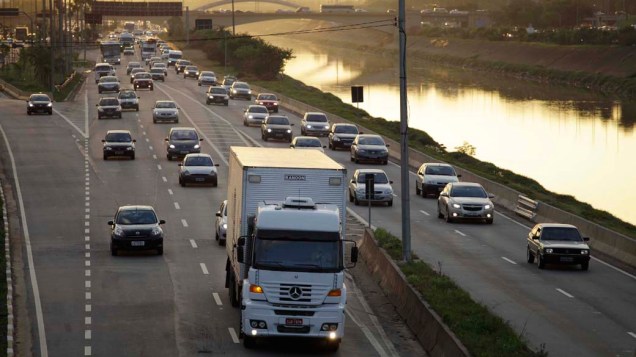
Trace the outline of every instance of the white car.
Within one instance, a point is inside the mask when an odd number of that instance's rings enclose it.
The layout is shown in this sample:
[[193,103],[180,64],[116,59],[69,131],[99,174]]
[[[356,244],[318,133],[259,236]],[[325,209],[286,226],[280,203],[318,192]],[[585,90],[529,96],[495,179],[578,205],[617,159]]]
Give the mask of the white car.
[[492,224],[494,219],[494,205],[491,200],[494,196],[486,191],[479,183],[459,182],[456,182],[447,184],[440,194],[438,200],[438,218],[443,218],[449,223],[459,220],[468,220],[483,221],[488,224]]
[[328,136],[330,129],[330,124],[326,114],[319,112],[306,112],[303,117],[301,121],[301,135],[305,135]]
[[156,123],[160,121],[171,121],[175,123],[179,123],[179,109],[174,101],[166,100],[157,100],[153,109],[153,123]]
[[244,126],[258,125],[260,126],[269,114],[268,110],[265,106],[259,105],[250,105],[244,112],[244,120],[243,122]]
[[203,184],[210,184],[215,187],[218,185],[217,168],[215,168],[219,165],[214,163],[210,155],[199,153],[192,153],[186,155],[181,163],[179,163],[179,184],[184,188],[188,183]]
[[215,227],[216,232],[215,237],[219,245],[224,245],[226,241],[227,229],[227,200],[224,200],[221,204],[218,211],[216,212]]
[[168,74],[167,70],[167,66],[166,64],[162,62],[157,62],[159,63],[153,63],[151,70],[154,69],[162,69],[164,72],[164,76],[167,76]]
[[303,136],[296,136],[290,145],[290,148],[299,149],[314,149],[323,152],[325,147],[319,139],[315,137]]
[[[359,206],[360,202],[365,202],[372,203],[376,202],[381,203],[387,203],[387,206],[392,206],[393,202],[393,190],[391,185],[394,181],[390,181],[386,173],[380,169],[357,169],[354,173],[353,177],[349,183],[349,201]],[[366,178],[368,175],[372,175],[374,179],[373,196],[369,198],[366,191]]]
[[211,71],[201,71],[198,77],[198,84],[199,86],[206,85],[212,86],[216,85],[217,81],[217,79],[215,73]]
[[458,182],[461,175],[457,174],[451,165],[443,163],[423,163],[418,170],[415,184],[416,194],[425,197],[430,194],[437,196],[449,182]]

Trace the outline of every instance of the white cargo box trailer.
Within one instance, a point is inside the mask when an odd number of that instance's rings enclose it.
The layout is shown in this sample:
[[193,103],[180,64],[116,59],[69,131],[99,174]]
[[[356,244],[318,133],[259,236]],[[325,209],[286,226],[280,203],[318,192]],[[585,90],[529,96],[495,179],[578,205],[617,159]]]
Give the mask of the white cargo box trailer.
[[239,237],[248,235],[248,219],[255,214],[259,203],[267,201],[283,201],[288,197],[309,197],[316,203],[332,204],[338,206],[341,217],[341,231],[344,239],[346,219],[346,181],[347,171],[343,166],[318,150],[299,150],[284,148],[234,147],[230,150],[228,183],[227,234],[226,249],[228,256],[228,267],[237,277],[244,278],[247,274],[244,264],[238,262],[233,255],[236,251],[234,247]]

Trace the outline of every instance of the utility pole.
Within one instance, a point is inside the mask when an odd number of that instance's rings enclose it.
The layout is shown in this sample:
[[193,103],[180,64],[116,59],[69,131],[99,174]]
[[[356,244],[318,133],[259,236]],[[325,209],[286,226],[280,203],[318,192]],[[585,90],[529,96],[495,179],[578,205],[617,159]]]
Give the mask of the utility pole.
[[397,21],[399,37],[399,55],[400,77],[400,113],[401,165],[401,193],[402,229],[403,261],[411,261],[411,247],[410,214],[409,175],[408,120],[406,83],[406,44],[405,21],[405,0],[399,0],[398,21]]
[[186,42],[186,45],[189,45],[189,7],[187,6],[186,5],[185,22]]
[[236,35],[235,30],[235,11],[234,0],[232,0],[232,34],[234,36]]
[[53,0],[49,0],[49,38],[50,44],[49,42],[50,54],[50,71],[49,82],[50,90],[53,95],[54,91],[54,75],[55,71],[54,66],[54,53],[55,43],[54,38],[53,13],[54,15],[53,8]]

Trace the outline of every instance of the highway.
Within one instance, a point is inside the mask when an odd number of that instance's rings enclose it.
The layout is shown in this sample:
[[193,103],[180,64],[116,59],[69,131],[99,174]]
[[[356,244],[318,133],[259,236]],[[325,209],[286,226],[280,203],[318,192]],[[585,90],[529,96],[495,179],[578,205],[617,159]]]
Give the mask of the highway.
[[[91,76],[73,102],[56,103],[54,116],[26,116],[24,102],[1,99],[4,112],[0,122],[4,139],[2,153],[5,176],[12,179],[25,214],[24,245],[32,250],[33,262],[29,284],[38,288],[30,291],[29,306],[35,352],[45,348],[50,356],[100,355],[123,356],[188,356],[204,353],[233,355],[264,352],[244,350],[237,339],[238,311],[230,307],[224,283],[225,249],[214,242],[213,215],[226,195],[228,151],[231,145],[286,147],[287,143],[261,141],[259,129],[242,126],[242,110],[250,103],[233,99],[228,107],[204,105],[204,91],[194,80],[176,76],[171,68],[165,83],[156,83],[154,91],[140,90],[141,106],[140,112],[125,112],[122,119],[97,120],[95,104],[99,96]],[[415,196],[414,178],[411,174],[410,190],[413,250],[418,256],[457,282],[475,298],[508,322],[537,349],[543,347],[553,356],[633,356],[636,350],[636,277],[593,259],[588,273],[572,268],[539,269],[525,261],[525,239],[530,227],[498,212],[493,225],[457,223],[449,224],[437,218],[436,199]],[[203,152],[209,152],[220,165],[219,187],[179,187],[177,179],[177,161],[166,160],[164,138],[172,124],[152,124],[151,105],[158,99],[174,99],[181,109],[179,126],[194,126],[204,138]],[[164,256],[134,253],[112,258],[109,249],[109,230],[107,224],[118,206],[131,203],[152,204],[165,223],[166,241]],[[350,295],[347,327],[339,355],[392,355],[396,349],[364,312],[362,297],[355,293]],[[102,160],[101,140],[108,129],[129,129],[137,141],[137,160]],[[382,167],[393,181],[396,197],[393,207],[373,206],[372,224],[400,235],[399,167],[392,163]],[[328,155],[344,165],[351,176],[356,168],[379,166],[350,163],[348,151],[327,151]],[[305,344],[266,347],[264,354],[305,353]],[[124,60],[117,70],[125,88],[128,81]],[[286,113],[295,124],[294,135],[300,135],[300,117]],[[360,217],[367,217],[367,207],[349,205]],[[15,158],[16,172],[12,170],[8,152]]]

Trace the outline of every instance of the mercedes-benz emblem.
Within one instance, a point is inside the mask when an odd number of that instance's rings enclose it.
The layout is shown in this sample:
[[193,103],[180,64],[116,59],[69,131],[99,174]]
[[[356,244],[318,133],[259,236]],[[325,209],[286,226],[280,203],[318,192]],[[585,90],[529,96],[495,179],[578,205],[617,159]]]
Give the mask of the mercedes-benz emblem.
[[289,294],[292,300],[298,300],[302,295],[302,290],[301,288],[297,286],[294,286],[289,289]]

